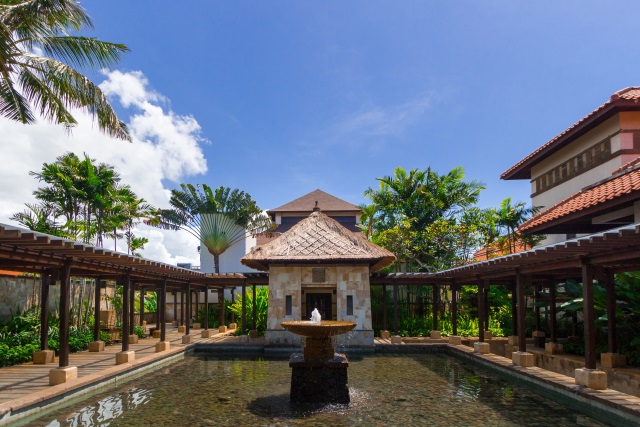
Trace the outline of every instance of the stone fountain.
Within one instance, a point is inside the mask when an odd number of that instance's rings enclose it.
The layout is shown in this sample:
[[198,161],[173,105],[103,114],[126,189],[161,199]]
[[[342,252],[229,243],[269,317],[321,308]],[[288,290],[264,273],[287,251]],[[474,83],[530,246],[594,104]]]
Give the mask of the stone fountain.
[[287,321],[281,323],[282,327],[291,332],[305,337],[304,354],[296,353],[291,356],[289,365],[292,369],[290,399],[291,403],[350,403],[347,374],[348,360],[344,354],[334,353],[333,337],[349,332],[356,327],[356,322],[338,321],[322,321],[319,312],[315,308],[310,321]]

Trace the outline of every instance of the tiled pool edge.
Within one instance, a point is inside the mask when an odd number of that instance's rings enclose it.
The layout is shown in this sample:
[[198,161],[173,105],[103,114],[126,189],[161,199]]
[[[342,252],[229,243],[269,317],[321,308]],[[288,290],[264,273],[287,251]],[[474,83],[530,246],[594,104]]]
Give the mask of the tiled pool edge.
[[575,401],[586,407],[591,407],[595,410],[605,412],[621,420],[633,423],[633,425],[640,425],[640,398],[632,396],[610,389],[599,391],[576,385],[573,378],[535,367],[527,368],[513,365],[510,359],[491,354],[483,355],[475,352],[470,347],[449,345],[442,346],[446,354],[468,360],[499,372],[509,377],[514,378],[545,390],[550,393],[562,396],[563,398]]
[[184,358],[186,353],[194,351],[195,343],[181,347],[172,348],[166,352],[153,354],[129,364],[115,365],[101,372],[84,376],[67,384],[60,384],[35,393],[0,404],[0,426],[5,426],[37,416],[50,409],[55,405],[71,404],[138,377],[148,372],[156,370],[173,363]]

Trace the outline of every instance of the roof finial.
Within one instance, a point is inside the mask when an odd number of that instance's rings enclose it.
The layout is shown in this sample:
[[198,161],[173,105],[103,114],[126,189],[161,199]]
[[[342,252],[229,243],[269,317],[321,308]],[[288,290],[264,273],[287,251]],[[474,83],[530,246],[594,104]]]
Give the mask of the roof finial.
[[321,210],[318,206],[318,201],[315,201],[315,207],[313,208],[313,212],[317,212]]

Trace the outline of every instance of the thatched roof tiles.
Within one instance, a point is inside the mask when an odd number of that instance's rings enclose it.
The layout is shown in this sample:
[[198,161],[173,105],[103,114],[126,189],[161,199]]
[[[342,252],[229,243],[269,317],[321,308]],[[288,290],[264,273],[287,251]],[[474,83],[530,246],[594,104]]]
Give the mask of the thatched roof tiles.
[[274,240],[263,245],[253,248],[251,252],[243,257],[241,261],[244,265],[260,270],[267,271],[270,263],[331,263],[346,262],[367,263],[371,265],[371,271],[376,271],[394,262],[396,258],[392,253],[370,242],[360,235],[351,232],[337,222],[321,212],[316,211]]

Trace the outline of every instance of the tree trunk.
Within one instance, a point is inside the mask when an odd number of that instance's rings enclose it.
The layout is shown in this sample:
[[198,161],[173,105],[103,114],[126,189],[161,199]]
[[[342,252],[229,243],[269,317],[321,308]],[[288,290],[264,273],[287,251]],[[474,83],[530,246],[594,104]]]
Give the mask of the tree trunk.
[[214,258],[214,269],[215,273],[220,273],[219,258],[219,254],[215,253],[213,254]]

